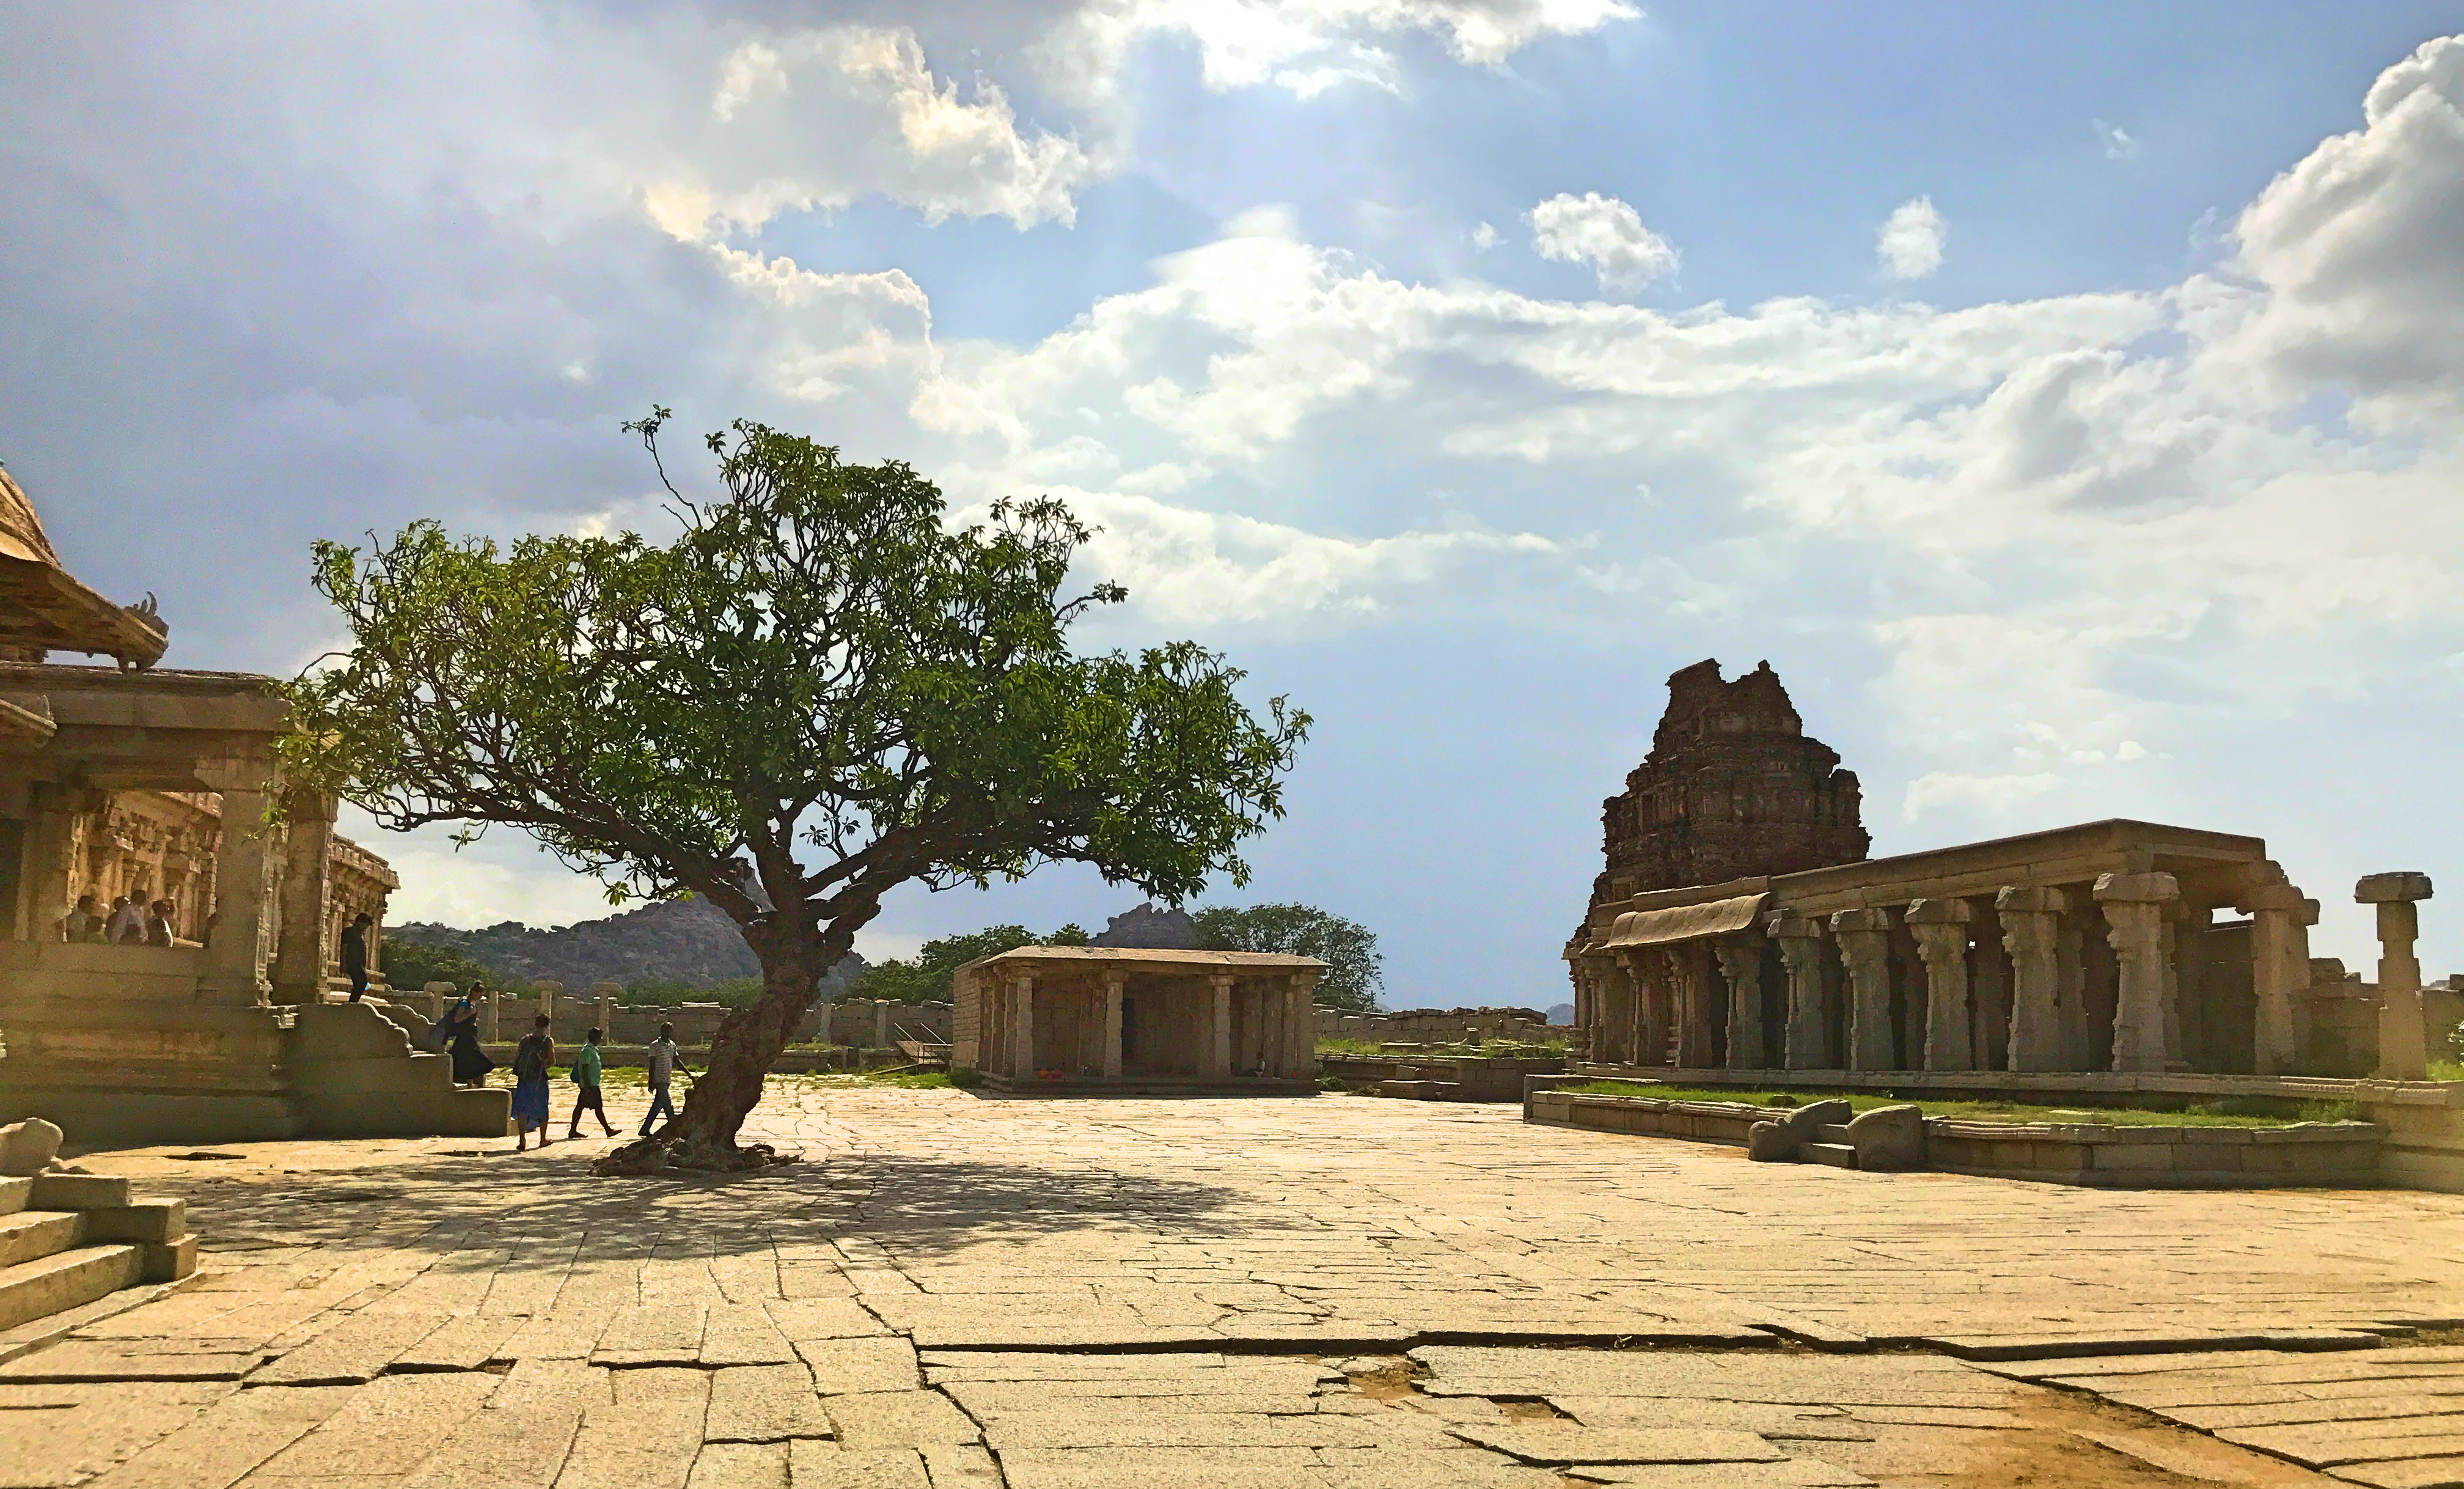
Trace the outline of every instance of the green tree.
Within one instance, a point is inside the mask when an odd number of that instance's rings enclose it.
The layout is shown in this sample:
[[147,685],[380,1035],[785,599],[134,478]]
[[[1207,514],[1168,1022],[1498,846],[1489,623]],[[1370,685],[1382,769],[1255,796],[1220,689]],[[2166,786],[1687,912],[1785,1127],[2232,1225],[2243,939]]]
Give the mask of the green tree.
[[432,982],[452,983],[458,990],[467,991],[475,980],[495,988],[504,988],[507,981],[456,949],[401,939],[385,939],[380,948],[379,959],[384,976],[390,987],[403,991],[416,991]]
[[1199,909],[1192,914],[1203,945],[1209,949],[1280,953],[1315,957],[1329,966],[1312,997],[1317,1004],[1349,1011],[1374,1012],[1382,985],[1382,962],[1375,933],[1357,922],[1312,906],[1296,903],[1273,903],[1243,907],[1217,906]]
[[664,547],[636,535],[451,541],[423,521],[367,550],[319,543],[314,580],[349,631],[349,650],[319,660],[287,687],[297,728],[284,746],[291,780],[338,789],[393,830],[457,821],[466,839],[495,824],[518,828],[607,886],[611,900],[698,892],[736,921],[762,967],[763,996],[726,1017],[677,1121],[605,1161],[612,1171],[660,1163],[729,1168],[762,1159],[735,1142],[767,1069],[886,893],[906,882],[987,884],[1065,858],[1174,902],[1194,895],[1213,873],[1246,881],[1237,845],[1282,814],[1281,785],[1309,721],[1276,698],[1261,720],[1237,696],[1243,674],[1193,642],[1082,656],[1067,641],[1073,622],[1126,593],[1109,583],[1069,598],[1062,589],[1090,531],[1051,499],[998,502],[985,522],[952,530],[939,491],[904,463],[846,464],[835,449],[744,420],[707,439],[724,495],[698,502],[680,493],[659,460],[664,408],[635,424],[684,531]]
[[869,966],[851,986],[847,996],[905,1003],[948,1002],[953,996],[953,973],[968,962],[1033,945],[1085,945],[1089,934],[1076,924],[1067,924],[1048,936],[1038,937],[1022,925],[1004,924],[966,934],[937,938],[924,943],[913,959],[891,959]]

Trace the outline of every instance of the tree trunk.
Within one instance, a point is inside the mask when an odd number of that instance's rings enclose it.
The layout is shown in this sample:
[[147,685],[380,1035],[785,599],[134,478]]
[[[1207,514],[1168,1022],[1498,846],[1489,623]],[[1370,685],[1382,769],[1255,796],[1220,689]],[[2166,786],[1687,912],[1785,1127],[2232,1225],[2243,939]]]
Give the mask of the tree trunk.
[[853,928],[843,920],[825,930],[805,926],[783,915],[771,915],[743,930],[762,967],[763,994],[753,1007],[729,1012],[713,1037],[707,1069],[694,1079],[677,1117],[652,1136],[606,1154],[594,1167],[604,1173],[640,1172],[667,1165],[693,1168],[731,1169],[757,1167],[774,1160],[766,1145],[740,1149],[736,1141],[743,1122],[761,1098],[766,1074],[817,999],[819,979],[846,954]]

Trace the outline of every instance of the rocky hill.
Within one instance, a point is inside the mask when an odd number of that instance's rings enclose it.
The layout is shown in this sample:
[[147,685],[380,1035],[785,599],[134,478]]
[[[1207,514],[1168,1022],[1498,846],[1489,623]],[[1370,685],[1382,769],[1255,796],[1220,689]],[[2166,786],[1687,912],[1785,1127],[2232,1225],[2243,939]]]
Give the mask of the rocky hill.
[[[702,989],[728,980],[759,976],[759,965],[732,921],[705,900],[697,898],[656,902],[601,920],[552,928],[534,928],[513,920],[473,931],[426,922],[385,927],[385,939],[451,948],[507,980],[551,979],[576,990],[605,979],[628,984],[649,980],[672,981]],[[850,982],[866,964],[852,955],[824,980],[825,996]]]

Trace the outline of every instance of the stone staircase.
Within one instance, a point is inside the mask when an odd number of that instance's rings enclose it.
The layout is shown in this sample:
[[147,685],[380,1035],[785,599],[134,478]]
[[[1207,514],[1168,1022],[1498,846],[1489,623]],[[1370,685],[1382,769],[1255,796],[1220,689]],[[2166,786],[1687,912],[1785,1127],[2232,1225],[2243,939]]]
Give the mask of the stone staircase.
[[293,1093],[308,1129],[321,1137],[349,1138],[440,1136],[504,1137],[509,1131],[509,1094],[501,1089],[466,1089],[453,1086],[450,1056],[415,1050],[413,1037],[427,1027],[413,1011],[372,998],[362,1002],[306,1004],[298,1007],[288,1051]]
[[1816,1128],[1813,1140],[1807,1143],[1802,1151],[1803,1161],[1851,1170],[1858,1167],[1857,1153],[1846,1123],[1831,1123]]
[[187,1232],[184,1200],[132,1198],[127,1178],[69,1172],[43,1172],[33,1176],[0,1178],[0,1346],[9,1343],[11,1334],[48,1318],[100,1300],[122,1289],[183,1280],[194,1273],[197,1239]]

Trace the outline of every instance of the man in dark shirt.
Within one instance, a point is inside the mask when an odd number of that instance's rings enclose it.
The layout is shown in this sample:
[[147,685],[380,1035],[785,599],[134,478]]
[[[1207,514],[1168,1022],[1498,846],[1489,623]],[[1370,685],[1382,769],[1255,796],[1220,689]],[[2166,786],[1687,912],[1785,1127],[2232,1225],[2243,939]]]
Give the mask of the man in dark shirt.
[[341,968],[350,983],[350,1001],[355,1003],[363,1000],[369,987],[367,934],[372,922],[371,915],[362,913],[342,931],[340,940],[340,958]]

